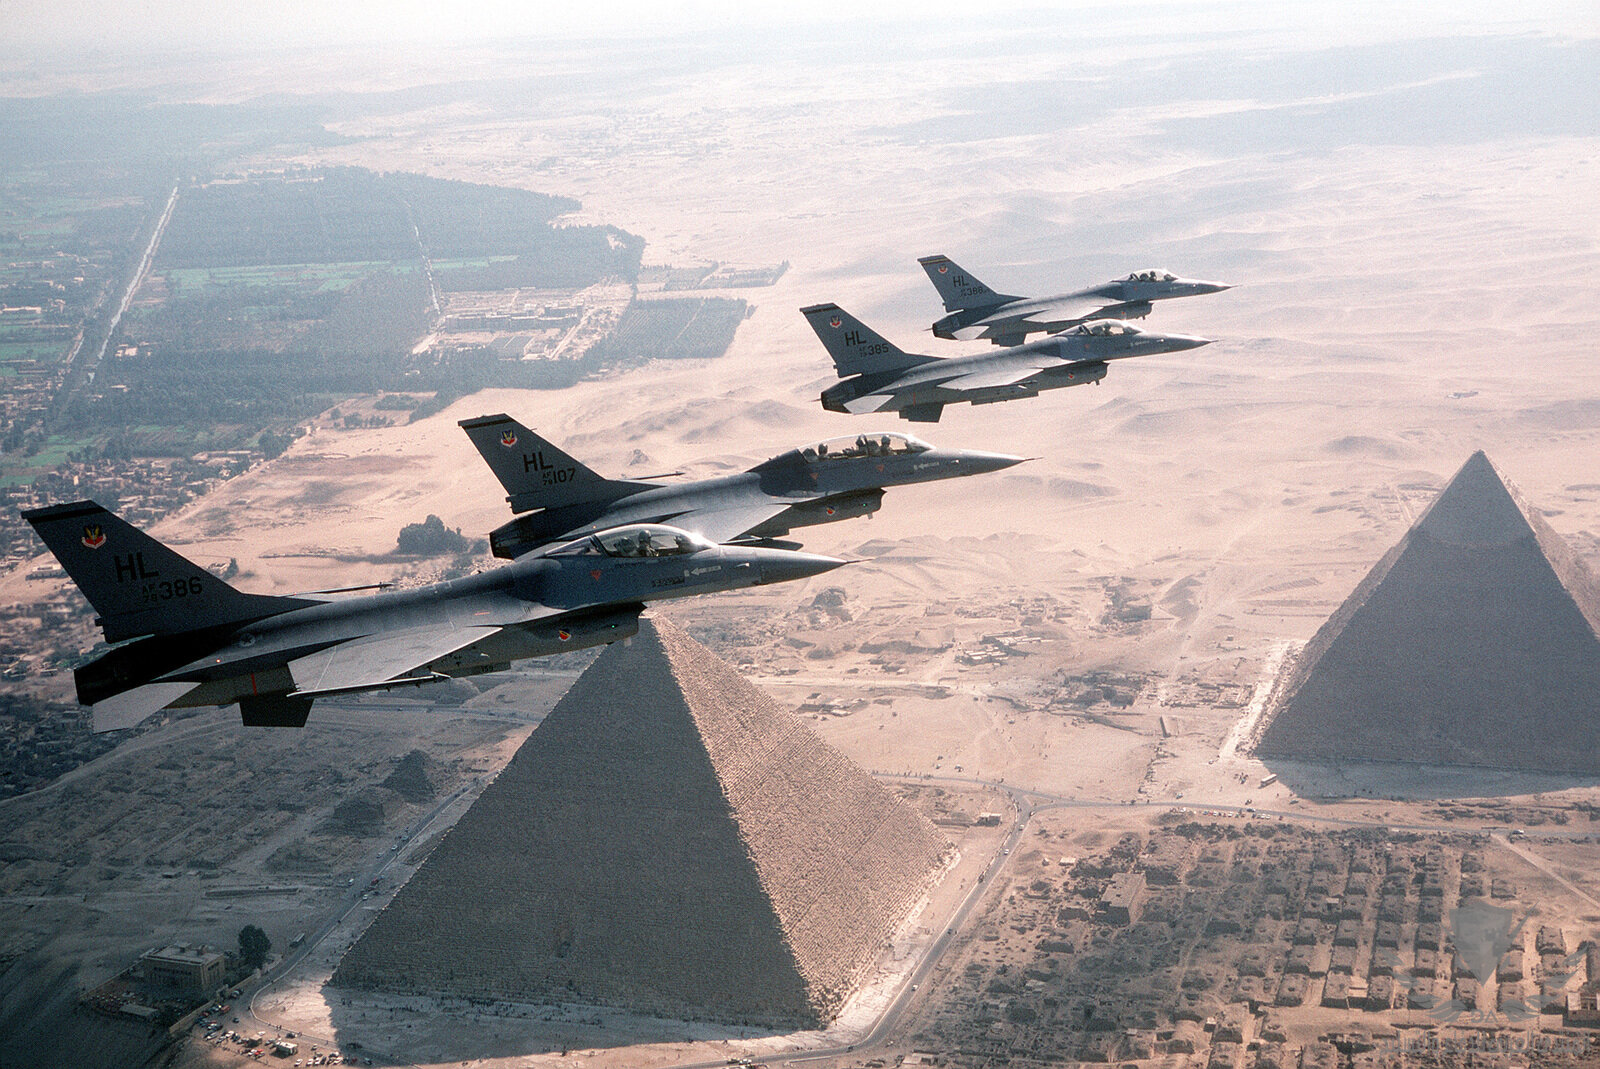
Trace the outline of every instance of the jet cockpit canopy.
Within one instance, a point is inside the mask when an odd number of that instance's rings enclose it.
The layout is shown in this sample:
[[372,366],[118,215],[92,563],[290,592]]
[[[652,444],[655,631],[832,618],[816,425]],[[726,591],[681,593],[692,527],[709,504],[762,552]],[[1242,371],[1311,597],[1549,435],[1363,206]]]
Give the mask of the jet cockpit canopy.
[[1176,282],[1178,277],[1167,271],[1159,269],[1150,269],[1131,273],[1124,281],[1131,282]]
[[1142,333],[1139,329],[1131,324],[1121,320],[1111,319],[1099,319],[1078,324],[1063,333],[1073,333],[1092,336],[1107,336],[1132,335]]
[[550,552],[550,556],[599,555],[622,558],[671,556],[693,554],[712,547],[712,543],[699,535],[671,526],[655,524],[636,524],[606,530],[574,540]]
[[893,432],[879,432],[852,436],[842,436],[826,440],[800,450],[802,457],[808,462],[814,462],[854,457],[906,455],[925,452],[932,448],[929,444],[911,435]]

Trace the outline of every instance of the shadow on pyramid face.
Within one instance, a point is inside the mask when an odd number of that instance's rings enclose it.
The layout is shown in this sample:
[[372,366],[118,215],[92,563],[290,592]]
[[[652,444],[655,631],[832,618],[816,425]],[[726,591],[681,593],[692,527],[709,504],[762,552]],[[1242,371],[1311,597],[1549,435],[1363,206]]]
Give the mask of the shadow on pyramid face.
[[1297,797],[1316,800],[1388,799],[1414,801],[1513,797],[1600,785],[1600,773],[1562,773],[1356,760],[1315,761],[1257,754],[1267,769]]
[[1285,669],[1254,751],[1282,781],[1308,796],[1425,798],[1506,796],[1600,784],[1600,725],[1595,696],[1600,693],[1600,580],[1480,451],[1472,455],[1411,528],[1377,563]]
[[448,1061],[641,1044],[775,1036],[823,1027],[873,969],[884,947],[944,866],[950,847],[932,824],[704,647],[662,619],[647,615],[631,645],[614,645],[596,659],[342,957],[323,995],[339,1033],[413,1061]]

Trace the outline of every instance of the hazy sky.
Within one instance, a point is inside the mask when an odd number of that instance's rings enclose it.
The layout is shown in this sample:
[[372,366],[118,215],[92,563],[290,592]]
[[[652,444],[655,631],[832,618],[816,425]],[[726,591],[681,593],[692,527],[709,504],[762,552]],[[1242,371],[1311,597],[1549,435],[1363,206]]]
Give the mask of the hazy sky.
[[1600,35],[1600,7],[1591,0],[1545,0],[1541,3],[1509,5],[1500,0],[1421,0],[1396,4],[1388,0],[1342,0],[1336,3],[1286,4],[1278,0],[1121,0],[1117,2],[1009,3],[984,6],[980,16],[968,0],[917,0],[862,4],[859,0],[811,0],[778,4],[659,0],[603,0],[595,4],[528,3],[523,0],[279,0],[273,4],[235,0],[0,0],[5,54],[48,58],[80,49],[125,52],[130,49],[225,50],[370,43],[465,43],[498,37],[571,35],[589,37],[671,35],[732,29],[793,32],[809,25],[838,25],[862,19],[911,22],[925,28],[958,21],[985,22],[1007,17],[1063,29],[1079,18],[1091,24],[1147,25],[1165,32],[1227,28],[1280,29],[1325,34],[1330,42],[1381,35],[1538,30],[1584,36]]

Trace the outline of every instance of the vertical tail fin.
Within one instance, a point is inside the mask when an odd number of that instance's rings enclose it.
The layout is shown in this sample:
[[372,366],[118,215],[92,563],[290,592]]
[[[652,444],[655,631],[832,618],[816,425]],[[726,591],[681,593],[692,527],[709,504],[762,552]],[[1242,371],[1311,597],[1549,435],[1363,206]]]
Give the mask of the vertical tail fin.
[[900,370],[934,361],[936,357],[906,353],[838,306],[830,303],[800,309],[832,358],[838,374],[842,377]]
[[108,642],[149,634],[172,634],[260,619],[314,603],[304,599],[243,593],[96,503],[88,500],[27,511],[22,513],[96,611]]
[[607,479],[505,414],[496,414],[458,422],[507,492],[512,511],[520,513],[535,509],[614,500],[657,484]]
[[1021,299],[1017,296],[997,293],[946,256],[936,255],[920,258],[918,262],[922,265],[941,298],[947,313],[982,308]]

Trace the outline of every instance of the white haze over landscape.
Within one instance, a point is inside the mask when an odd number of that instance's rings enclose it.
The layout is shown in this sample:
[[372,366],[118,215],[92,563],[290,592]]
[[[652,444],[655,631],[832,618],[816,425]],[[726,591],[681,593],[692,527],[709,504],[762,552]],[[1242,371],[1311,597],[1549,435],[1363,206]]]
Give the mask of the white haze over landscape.
[[[799,530],[806,549],[860,560],[820,580],[669,605],[660,611],[742,667],[781,702],[847,707],[812,726],[871,772],[970,776],[1078,798],[1287,808],[1293,791],[1231,745],[1241,712],[1399,538],[1472,452],[1481,448],[1593,571],[1600,560],[1600,6],[1577,3],[1273,3],[963,4],[599,5],[86,3],[0,0],[0,97],[300,107],[333,136],[284,149],[241,146],[229,172],[350,166],[521,188],[581,200],[571,219],[641,235],[646,264],[790,265],[773,286],[727,291],[753,305],[721,359],[652,362],[556,391],[486,389],[412,424],[348,430],[321,416],[290,450],[166,516],[153,530],[204,561],[236,559],[242,589],[281,593],[395,579],[395,532],[429,513],[477,538],[508,519],[504,500],[456,421],[504,410],[604,473],[725,474],[810,440],[907,424],[822,412],[816,398],[833,371],[798,308],[834,300],[907,350],[944,355],[983,351],[983,344],[935,341],[928,324],[942,312],[916,257],[943,252],[1002,292],[1045,296],[1152,267],[1235,284],[1229,292],[1158,305],[1147,326],[1217,339],[1201,349],[1115,364],[1102,385],[985,407],[950,406],[939,425],[909,428],[937,444],[1036,457],[999,475],[890,490],[876,516]],[[44,952],[105,973],[156,937],[232,942],[239,920],[176,879],[125,908],[78,903],[103,889],[63,861],[49,919],[29,913]],[[1413,798],[1544,795],[1552,805],[1600,802],[1595,782],[1472,770],[1430,774],[1387,767],[1306,773],[1292,790],[1332,799],[1319,813],[1373,823],[1414,819]],[[338,762],[378,764],[454,731],[422,712],[391,719],[339,709]],[[1138,698],[1113,714],[1062,715],[1056,695],[1109,673]],[[326,1035],[325,971],[281,995],[274,1020]],[[0,808],[0,842],[47,841],[61,813]],[[459,752],[498,769],[521,739],[479,726]],[[263,743],[265,763],[317,762],[317,710],[304,737]],[[445,1021],[409,1057],[455,1062],[472,1055]],[[0,604],[44,597],[24,566],[0,578]],[[1571,878],[1600,896],[1593,843],[1566,856]],[[511,677],[469,707],[494,712],[528,684]],[[840,588],[848,624],[812,604],[825,587]],[[270,931],[315,929],[284,903]],[[1593,911],[1554,897],[1543,924]],[[588,1064],[650,1064],[619,1047]],[[1134,625],[1116,615],[1130,602],[1150,610]]]

